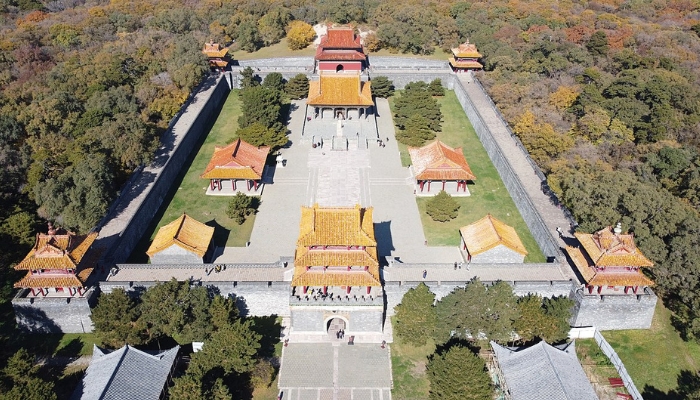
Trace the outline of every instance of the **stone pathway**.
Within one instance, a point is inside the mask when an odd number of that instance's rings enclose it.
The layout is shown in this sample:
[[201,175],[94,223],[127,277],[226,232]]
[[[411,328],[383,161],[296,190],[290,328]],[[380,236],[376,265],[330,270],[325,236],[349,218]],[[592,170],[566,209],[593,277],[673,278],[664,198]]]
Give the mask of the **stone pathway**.
[[333,343],[309,344],[293,343],[283,348],[283,353],[279,376],[279,386],[283,400],[390,400],[392,385],[390,351],[389,344],[383,348],[378,344],[356,344],[351,346],[344,343]]

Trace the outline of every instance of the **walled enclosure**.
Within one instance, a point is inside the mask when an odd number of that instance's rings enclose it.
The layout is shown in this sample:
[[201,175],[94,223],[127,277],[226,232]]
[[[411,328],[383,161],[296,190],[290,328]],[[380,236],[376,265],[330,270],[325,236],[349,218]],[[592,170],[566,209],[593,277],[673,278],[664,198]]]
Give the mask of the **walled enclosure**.
[[[551,259],[564,260],[558,247],[511,167],[456,76],[449,71],[445,62],[421,60],[421,67],[415,67],[415,60],[377,57],[371,60],[373,67],[368,74],[372,76],[387,76],[398,89],[413,81],[429,82],[439,77],[446,88],[455,90],[456,95],[528,226],[543,252]],[[159,176],[148,178],[156,180],[151,191],[135,214],[129,220],[117,243],[111,246],[106,259],[111,264],[124,261],[147,229],[151,218],[158,209],[190,151],[210,125],[211,116],[217,112],[229,91],[225,81],[229,78],[233,87],[239,87],[238,69],[235,69],[232,75],[218,81],[215,91],[202,107],[181,143],[174,151],[170,159],[165,158],[163,171]],[[232,293],[244,299],[243,313],[250,315],[289,315],[289,283],[282,281],[269,282],[206,282],[219,288],[222,294]],[[310,75],[313,70],[313,58],[302,58],[255,60],[240,63],[241,67],[252,66],[256,74],[263,77],[272,72],[279,72],[288,79],[299,73]],[[568,295],[572,292],[572,282],[566,281],[550,282],[510,282],[517,294],[537,293],[543,296]],[[390,282],[385,286],[387,315],[393,314],[393,308],[409,288],[417,286],[418,282]],[[598,324],[602,316],[595,318],[596,312],[587,313],[589,306],[599,310],[595,303],[576,298],[579,306],[576,313],[576,320]],[[427,282],[439,299],[457,287],[464,286],[465,282]],[[111,287],[120,286],[130,289],[151,286],[154,282],[101,282],[103,288],[107,293]],[[653,304],[647,302],[640,310],[642,315],[653,315]],[[133,180],[133,185],[138,187],[141,176]]]
[[584,294],[583,289],[579,288],[571,293],[571,298],[575,300],[575,305],[570,322],[571,326],[577,327],[586,326],[594,326],[600,330],[648,329],[650,328],[658,298],[651,289],[645,288],[644,293],[636,295],[592,295]]
[[97,294],[94,289],[90,289],[83,298],[62,298],[54,297],[34,298],[20,297],[25,290],[21,291],[11,300],[19,330],[28,333],[87,333],[92,332],[94,327],[90,317],[91,313],[90,308],[95,305]]

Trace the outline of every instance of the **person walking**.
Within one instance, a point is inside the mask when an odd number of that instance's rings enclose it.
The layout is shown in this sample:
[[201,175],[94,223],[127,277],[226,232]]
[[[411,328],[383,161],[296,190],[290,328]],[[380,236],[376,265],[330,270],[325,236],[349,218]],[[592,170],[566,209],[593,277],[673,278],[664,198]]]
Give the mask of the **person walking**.
[[423,275],[423,279],[425,279],[427,276],[427,270],[423,270],[423,274],[421,275]]

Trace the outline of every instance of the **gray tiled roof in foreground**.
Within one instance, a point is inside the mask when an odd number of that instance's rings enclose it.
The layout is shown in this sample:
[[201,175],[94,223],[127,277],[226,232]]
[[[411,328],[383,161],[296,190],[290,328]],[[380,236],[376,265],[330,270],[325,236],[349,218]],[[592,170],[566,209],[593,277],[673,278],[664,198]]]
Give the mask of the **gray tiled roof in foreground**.
[[503,374],[505,381],[513,400],[598,400],[594,390],[578,360],[573,343],[561,351],[543,341],[531,347],[519,350],[513,350],[499,345],[492,341],[490,345],[493,349],[499,366]]
[[127,345],[117,350],[108,353],[94,345],[92,360],[81,383],[73,394],[72,400],[126,400],[139,399],[143,400],[154,399],[159,399],[179,350],[179,346],[156,354],[150,354]]

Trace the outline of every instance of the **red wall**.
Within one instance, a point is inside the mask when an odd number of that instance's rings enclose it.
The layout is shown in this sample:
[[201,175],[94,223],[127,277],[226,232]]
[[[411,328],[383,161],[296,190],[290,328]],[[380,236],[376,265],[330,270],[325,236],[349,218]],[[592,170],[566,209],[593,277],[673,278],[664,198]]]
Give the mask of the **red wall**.
[[362,68],[362,63],[358,61],[346,61],[342,62],[332,61],[319,61],[319,70],[326,71],[336,71],[337,65],[343,65],[343,71],[360,71]]

